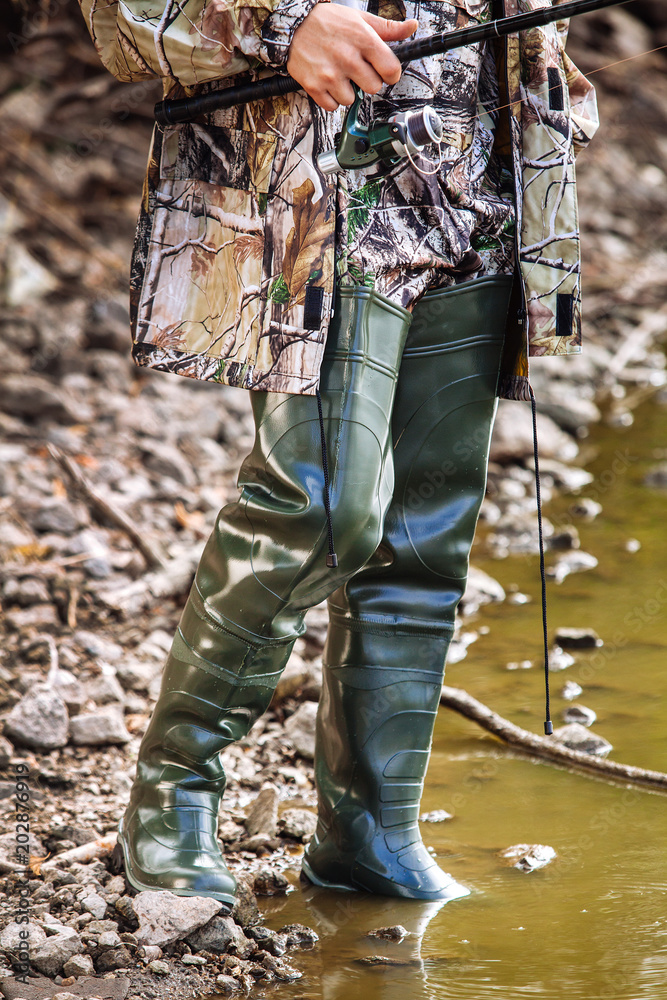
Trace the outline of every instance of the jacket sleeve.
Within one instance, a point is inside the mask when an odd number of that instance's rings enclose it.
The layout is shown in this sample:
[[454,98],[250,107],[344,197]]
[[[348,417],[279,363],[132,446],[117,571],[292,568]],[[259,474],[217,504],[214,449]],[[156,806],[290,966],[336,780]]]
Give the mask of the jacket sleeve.
[[192,87],[205,82],[223,78],[248,69],[252,60],[258,60],[275,69],[284,68],[293,34],[318,0],[78,0],[98,54],[106,68],[121,81],[130,82],[159,77],[176,81],[184,87]]

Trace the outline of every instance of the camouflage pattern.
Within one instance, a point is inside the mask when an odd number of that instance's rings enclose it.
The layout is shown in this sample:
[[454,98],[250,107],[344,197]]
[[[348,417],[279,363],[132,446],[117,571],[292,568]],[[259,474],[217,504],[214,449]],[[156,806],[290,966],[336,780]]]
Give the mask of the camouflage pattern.
[[[581,344],[579,243],[573,157],[595,132],[597,115],[593,89],[564,53],[566,22],[515,35],[485,54],[472,47],[410,65],[397,86],[383,90],[377,107],[432,101],[445,120],[446,142],[439,176],[428,179],[409,166],[373,177],[326,178],[317,168],[316,154],[332,146],[342,112],[325,113],[301,93],[203,116],[197,124],[155,130],[132,264],[131,288],[134,358],[140,365],[254,389],[314,394],[331,312],[336,267],[340,281],[363,281],[408,306],[427,287],[509,268],[511,229],[515,219],[527,320],[520,338],[510,336],[504,394],[521,398],[526,394],[527,354],[578,353]],[[103,64],[123,81],[162,76],[167,96],[175,97],[236,84],[284,67],[291,39],[314,0],[79,0]],[[489,16],[489,0],[432,0],[419,4],[420,31],[460,26]],[[383,196],[409,206],[401,226],[377,226]],[[407,16],[403,0],[371,0],[368,10],[399,20]],[[506,14],[554,5],[555,0],[503,0]],[[510,180],[519,194],[513,207],[509,199]],[[506,117],[492,109],[508,105]]]

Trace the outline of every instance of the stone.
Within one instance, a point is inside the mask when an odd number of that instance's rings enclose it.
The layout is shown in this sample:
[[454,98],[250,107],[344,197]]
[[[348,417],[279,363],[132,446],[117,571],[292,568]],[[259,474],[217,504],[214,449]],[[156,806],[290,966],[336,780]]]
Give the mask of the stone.
[[62,931],[49,937],[43,942],[31,951],[31,964],[45,975],[53,977],[62,973],[65,962],[74,955],[79,954],[84,951],[84,945],[80,936],[73,928],[63,927]]
[[5,733],[16,743],[41,751],[49,751],[65,746],[68,739],[69,718],[64,701],[57,691],[45,684],[39,684],[26,693],[5,719]]
[[307,760],[313,760],[315,752],[315,726],[317,711],[317,704],[308,700],[301,705],[285,722],[284,727],[285,734],[298,754]]
[[589,727],[597,720],[597,716],[594,710],[580,705],[573,705],[566,708],[562,714],[563,720],[567,723],[579,723],[585,727]]
[[572,503],[569,508],[569,512],[571,516],[576,517],[586,522],[591,522],[600,514],[603,508],[601,504],[591,498],[583,497]]
[[129,950],[123,946],[104,951],[99,956],[96,961],[97,970],[98,974],[104,974],[118,970],[130,968],[134,964],[132,956]]
[[580,548],[580,540],[578,531],[574,525],[567,525],[559,531],[556,532],[548,539],[547,546],[548,551],[569,551]]
[[395,925],[393,926],[383,927],[372,930],[367,933],[367,937],[381,939],[390,941],[401,942],[409,933],[406,928],[401,925]]
[[270,971],[279,980],[287,982],[291,982],[301,978],[303,974],[282,959],[265,953],[261,963],[263,967]]
[[134,898],[134,909],[140,924],[135,936],[140,944],[164,946],[186,938],[193,932],[206,924],[213,916],[217,915],[222,907],[222,903],[211,898],[178,896],[168,891],[143,891]]
[[43,533],[54,532],[64,535],[71,535],[89,523],[89,516],[85,507],[81,504],[77,504],[64,500],[55,500],[44,504],[35,509],[27,509],[25,515],[27,522],[34,531]]
[[99,935],[98,942],[98,946],[103,949],[119,948],[122,942],[118,933],[110,930]]
[[577,721],[558,728],[552,734],[555,739],[571,749],[586,753],[603,756],[609,753],[613,748],[612,744],[605,739],[593,733]]
[[85,652],[93,656],[104,660],[110,663],[114,663],[123,657],[123,647],[119,644],[111,640],[104,636],[85,630],[79,630],[74,633],[73,639]]
[[270,853],[279,849],[281,845],[278,837],[270,837],[264,833],[256,834],[251,837],[243,838],[229,847],[234,851],[245,851],[254,853],[260,856]]
[[231,953],[237,955],[241,958],[245,958],[255,950],[253,945],[244,934],[242,930],[231,917],[223,916],[214,916],[207,924],[187,937],[187,942],[194,951],[205,951],[217,954]]
[[590,424],[595,423],[601,419],[601,414],[595,403],[578,392],[568,391],[565,397],[559,394],[561,383],[559,383],[558,388],[552,390],[546,400],[541,392],[538,396],[538,412],[546,414],[554,420],[556,424],[564,430],[574,434],[586,429]]
[[317,818],[315,814],[308,810],[300,808],[292,808],[284,811],[281,818],[281,835],[287,837],[303,842],[310,840],[314,833],[317,825]]
[[[532,419],[529,407],[523,408],[518,407],[510,401],[500,400],[491,443],[490,461],[505,465],[516,460],[533,459],[533,450]],[[576,458],[579,450],[575,441],[557,425],[553,419],[543,413],[538,413],[537,420],[541,459],[553,458],[568,462]]]
[[216,989],[223,995],[229,995],[242,989],[241,984],[231,976],[225,975],[218,975],[215,980]]
[[249,929],[248,936],[255,941],[259,949],[279,957],[286,953],[288,945],[286,936],[270,929],[264,926],[260,926]]
[[255,874],[253,882],[254,891],[256,895],[265,896],[285,895],[291,888],[290,883],[286,876],[282,873],[271,869],[265,869]]
[[122,712],[116,707],[110,706],[97,712],[76,716],[71,721],[70,725],[72,742],[76,745],[100,746],[105,745],[117,745],[127,743],[131,737],[126,728]]
[[594,630],[590,628],[568,628],[562,627],[557,629],[553,640],[563,649],[590,649],[602,646],[603,642]]
[[[125,1000],[130,989],[130,978],[118,976],[111,979],[102,979],[90,976],[80,978],[65,988],[77,998],[108,1000]],[[9,982],[1,982],[0,991],[7,1000],[19,1000],[23,998],[27,1000],[53,1000],[54,995],[63,990],[48,979],[40,977],[30,979],[30,985],[25,985],[13,980]]]
[[571,701],[578,697],[583,693],[583,689],[576,681],[568,680],[563,687],[561,691],[561,697],[569,701]]
[[137,443],[143,455],[143,467],[160,476],[169,478],[187,487],[191,487],[196,484],[196,478],[191,466],[174,445],[151,438],[144,437]]
[[131,656],[119,663],[116,669],[116,675],[124,689],[142,692],[148,691],[152,682],[161,675],[163,667],[162,662],[153,660],[140,660]]
[[91,914],[96,920],[102,920],[106,913],[107,903],[105,899],[97,893],[92,893],[81,900],[82,909]]
[[557,672],[566,669],[575,663],[575,659],[570,653],[563,649],[558,645],[554,645],[549,652],[549,672]]
[[184,954],[181,958],[182,964],[190,966],[203,966],[207,964],[207,959],[203,956],[188,954]]
[[136,923],[138,919],[134,905],[134,900],[129,895],[123,895],[114,904],[115,910],[129,923]]
[[506,596],[504,589],[498,581],[482,570],[470,565],[464,594],[461,599],[461,614],[471,615],[477,612],[481,606],[491,603],[498,603],[504,601]]
[[499,856],[511,864],[511,866],[525,872],[529,872],[546,866],[556,858],[556,852],[551,846],[537,844],[533,845],[519,844],[507,848],[499,852]]
[[294,947],[311,948],[320,938],[314,930],[300,923],[293,923],[284,926],[279,929],[279,934],[286,937],[288,947]]
[[419,822],[435,823],[439,823],[447,821],[453,818],[452,814],[443,809],[439,809],[424,813],[419,816]]
[[17,853],[16,832],[11,830],[10,832],[0,835],[0,875],[23,868],[30,856],[44,858],[48,854],[42,842],[30,831],[26,854],[22,851]]
[[644,484],[652,488],[661,489],[667,489],[667,462],[661,462],[650,469],[646,474],[644,478]]
[[236,874],[237,883],[236,900],[231,915],[235,922],[245,929],[261,923],[261,916],[253,888],[253,881],[251,876],[244,874]]
[[154,960],[148,964],[147,968],[154,973],[161,976],[166,976],[170,974],[170,967],[167,961],[161,960]]
[[0,736],[0,767],[4,768],[7,766],[14,755],[14,747],[10,741],[4,736]]
[[62,624],[55,606],[51,604],[36,604],[26,608],[7,611],[4,617],[7,628],[14,631],[23,631],[31,629],[37,629],[41,631],[53,631],[61,628]]
[[79,680],[71,671],[64,669],[58,669],[53,678],[53,686],[63,700],[70,715],[78,714],[85,703],[86,699],[86,695],[82,684]]
[[71,957],[63,966],[63,975],[67,977],[73,976],[77,978],[84,975],[94,975],[94,968],[92,958],[88,955],[82,954],[78,954]]
[[305,685],[311,684],[314,678],[314,674],[307,662],[293,652],[287,665],[280,677],[275,689],[271,704],[274,708],[282,703],[287,699],[296,696]]
[[51,599],[46,580],[30,577],[20,579],[11,578],[6,581],[3,588],[3,596],[8,605],[16,604],[23,608],[39,603],[48,604]]
[[558,559],[553,566],[547,568],[546,575],[556,583],[559,584],[568,576],[573,573],[586,571],[598,567],[598,561],[596,557],[589,553],[578,551],[573,551]]
[[31,920],[27,926],[13,921],[5,926],[0,933],[0,948],[12,956],[20,950],[24,950],[20,947],[25,944],[25,938],[21,935],[28,931],[28,944],[31,954],[33,949],[44,943],[47,936],[42,927]]
[[279,794],[274,785],[266,784],[261,789],[249,810],[245,823],[247,834],[250,837],[260,833],[271,837],[275,836],[277,825]]
[[66,424],[76,424],[90,418],[91,414],[87,407],[83,408],[80,404],[74,405],[67,394],[53,384],[51,380],[43,376],[23,374],[17,375],[9,374],[0,377],[0,410],[11,415],[29,418],[45,419]]
[[113,668],[109,668],[87,682],[85,688],[87,697],[99,705],[120,704],[124,703],[125,695],[123,689],[120,684]]

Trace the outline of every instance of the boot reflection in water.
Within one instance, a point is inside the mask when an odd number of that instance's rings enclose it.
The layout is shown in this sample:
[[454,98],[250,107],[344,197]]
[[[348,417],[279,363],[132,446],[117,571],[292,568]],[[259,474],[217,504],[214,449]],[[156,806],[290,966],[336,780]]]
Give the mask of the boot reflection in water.
[[[267,706],[297,637],[304,633],[306,609],[329,598],[330,623],[324,657],[324,683],[318,714],[315,772],[318,795],[318,825],[303,862],[304,875],[314,884],[414,899],[442,901],[468,893],[439,868],[420,840],[417,817],[455,609],[465,587],[469,552],[483,495],[511,278],[487,277],[426,295],[411,314],[366,288],[341,288],[321,370],[322,423],[315,396],[251,392],[257,438],[239,473],[240,499],[222,509],[206,546],[165,667],[160,695],[139,752],[137,774],[119,834],[128,879],[136,889],[168,889],[177,894],[211,896],[232,907],[236,882],[224,863],[216,838],[218,806],[226,782],[219,752],[246,734]],[[326,558],[328,540],[325,480],[321,455],[322,432],[331,468],[329,494],[338,565]]]
[[[406,903],[402,900],[384,898],[364,893],[331,893],[311,886],[303,889],[302,894],[312,923],[316,925],[321,938],[326,940],[326,955],[336,957],[324,963],[316,972],[323,1000],[340,1000],[344,997],[354,997],[356,977],[368,987],[368,966],[378,968],[372,986],[374,1000],[425,1000],[433,995],[429,986],[421,951],[424,933],[446,901]],[[371,935],[374,930],[400,930],[406,932],[404,936],[391,937]]]

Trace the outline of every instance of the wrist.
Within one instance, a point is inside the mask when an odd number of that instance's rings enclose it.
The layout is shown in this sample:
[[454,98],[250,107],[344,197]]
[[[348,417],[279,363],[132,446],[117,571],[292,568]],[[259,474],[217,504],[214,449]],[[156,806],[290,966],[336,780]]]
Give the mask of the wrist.
[[288,61],[291,42],[296,31],[317,4],[331,2],[331,0],[282,0],[265,21],[261,31],[261,42],[259,56],[266,64],[277,70],[284,70]]

